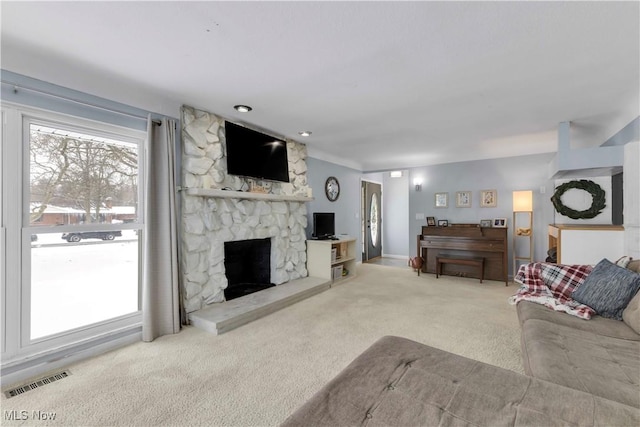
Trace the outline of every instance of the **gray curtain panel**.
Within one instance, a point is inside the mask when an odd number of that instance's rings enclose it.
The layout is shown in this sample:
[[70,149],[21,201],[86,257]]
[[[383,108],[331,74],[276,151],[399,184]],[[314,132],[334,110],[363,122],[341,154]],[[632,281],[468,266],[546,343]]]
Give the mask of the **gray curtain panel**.
[[176,200],[175,151],[175,121],[164,118],[159,126],[154,124],[149,116],[145,168],[144,172],[145,178],[143,277],[142,293],[143,341],[151,341],[160,336],[180,332],[180,304],[177,224],[178,216]]

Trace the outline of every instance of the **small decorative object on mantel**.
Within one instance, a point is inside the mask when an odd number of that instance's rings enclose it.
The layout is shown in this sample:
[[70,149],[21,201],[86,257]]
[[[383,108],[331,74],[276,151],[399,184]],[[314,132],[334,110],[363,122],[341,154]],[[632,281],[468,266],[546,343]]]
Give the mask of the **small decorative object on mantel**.
[[492,220],[490,219],[484,219],[480,221],[480,226],[483,227],[488,228],[492,227]]
[[427,226],[436,226],[436,222],[435,217],[428,217],[426,218],[427,222]]
[[[557,212],[572,219],[589,219],[594,218],[599,215],[606,206],[605,197],[605,191],[596,183],[590,180],[576,180],[567,182],[557,187],[555,192],[551,198],[551,200]],[[575,210],[564,205],[561,199],[563,194],[570,189],[577,189],[587,191],[592,197],[592,203],[590,208],[581,211]]]
[[493,227],[500,228],[506,228],[507,226],[507,222],[506,218],[497,218],[493,219]]
[[448,225],[448,220],[438,220],[438,226],[441,227],[448,227],[449,223]]
[[268,192],[265,186],[257,185],[255,182],[251,181],[250,182],[250,187],[249,192],[254,193],[260,193],[264,194],[268,193]]
[[481,193],[481,207],[496,207],[497,205],[497,190],[482,190]]

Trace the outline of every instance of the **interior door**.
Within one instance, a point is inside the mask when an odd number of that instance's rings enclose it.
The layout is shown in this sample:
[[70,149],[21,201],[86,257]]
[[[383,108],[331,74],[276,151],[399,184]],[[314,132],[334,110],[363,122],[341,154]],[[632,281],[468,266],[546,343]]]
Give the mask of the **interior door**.
[[382,236],[381,232],[382,220],[381,212],[382,208],[381,199],[381,185],[377,183],[362,181],[362,205],[364,206],[363,217],[363,262],[382,256]]

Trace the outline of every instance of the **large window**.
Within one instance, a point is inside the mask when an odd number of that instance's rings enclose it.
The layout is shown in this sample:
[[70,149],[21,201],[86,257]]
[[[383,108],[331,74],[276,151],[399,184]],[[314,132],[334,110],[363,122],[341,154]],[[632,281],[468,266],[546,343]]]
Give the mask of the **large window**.
[[[93,324],[138,311],[138,206],[138,143],[110,138],[81,130],[28,119],[29,186],[30,190],[28,209],[24,216],[29,221],[31,252],[30,338],[35,339]],[[136,227],[121,230],[125,223]],[[67,227],[62,234],[58,230],[60,226]]]
[[[3,224],[7,232],[3,252],[7,254],[4,269],[11,279],[4,282],[3,310],[6,317],[3,333],[3,349],[9,358],[49,349],[139,323],[140,319],[140,283],[142,223],[141,182],[144,133],[135,130],[18,107],[5,107],[7,132],[3,129],[3,164]],[[12,182],[22,189],[11,188]]]

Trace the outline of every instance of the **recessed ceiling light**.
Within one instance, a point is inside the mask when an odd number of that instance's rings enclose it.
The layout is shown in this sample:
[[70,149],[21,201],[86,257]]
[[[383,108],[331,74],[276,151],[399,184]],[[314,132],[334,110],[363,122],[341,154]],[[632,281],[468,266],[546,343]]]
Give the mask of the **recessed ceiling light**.
[[244,113],[252,111],[252,107],[245,105],[235,105],[233,108],[239,112]]
[[313,133],[310,131],[301,131],[297,133],[299,133],[300,136],[307,137],[309,136]]

